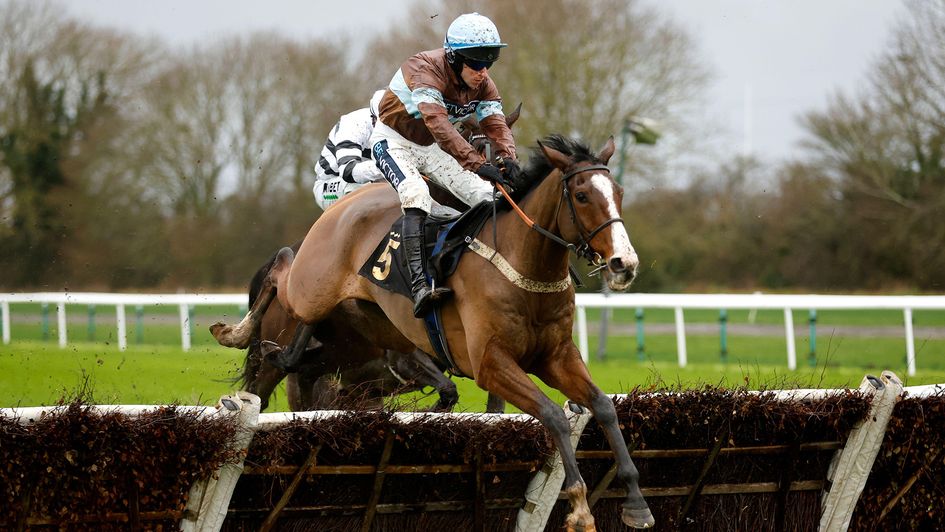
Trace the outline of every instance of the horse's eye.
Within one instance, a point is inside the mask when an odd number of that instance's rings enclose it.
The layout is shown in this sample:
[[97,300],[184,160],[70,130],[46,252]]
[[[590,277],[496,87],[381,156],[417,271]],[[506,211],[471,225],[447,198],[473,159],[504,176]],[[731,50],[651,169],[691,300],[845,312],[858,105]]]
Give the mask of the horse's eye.
[[576,200],[581,203],[587,203],[588,199],[587,195],[583,192],[577,192],[575,195]]

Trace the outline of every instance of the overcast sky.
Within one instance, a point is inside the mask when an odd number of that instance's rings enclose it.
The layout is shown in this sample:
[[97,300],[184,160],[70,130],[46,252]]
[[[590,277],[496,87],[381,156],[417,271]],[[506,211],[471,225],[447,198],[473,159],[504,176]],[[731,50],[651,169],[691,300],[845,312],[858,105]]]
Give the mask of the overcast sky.
[[[689,31],[715,75],[707,95],[708,113],[715,119],[734,151],[764,153],[773,156],[769,163],[795,154],[802,132],[796,120],[805,111],[824,108],[829,96],[838,90],[853,92],[864,80],[870,64],[888,43],[890,29],[903,8],[899,0],[644,0],[664,11]],[[157,35],[174,44],[185,45],[212,40],[222,35],[272,29],[301,38],[382,31],[391,19],[396,19],[403,11],[400,0],[358,0],[351,2],[292,0],[69,0],[65,5],[74,14],[91,21],[140,33]]]

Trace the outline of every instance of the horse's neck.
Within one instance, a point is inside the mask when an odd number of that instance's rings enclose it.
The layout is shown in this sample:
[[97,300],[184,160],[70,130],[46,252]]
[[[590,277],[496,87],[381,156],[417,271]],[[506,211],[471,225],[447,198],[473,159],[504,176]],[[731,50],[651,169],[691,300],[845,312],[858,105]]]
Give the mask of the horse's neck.
[[[497,223],[500,251],[519,272],[532,279],[542,281],[558,281],[568,274],[568,249],[530,227],[511,209]],[[559,209],[567,209],[566,205],[558,203],[562,192],[558,171],[547,177],[519,203],[520,207],[531,220],[541,227],[560,237],[558,219],[560,214]],[[491,242],[491,234],[487,231],[487,236]]]

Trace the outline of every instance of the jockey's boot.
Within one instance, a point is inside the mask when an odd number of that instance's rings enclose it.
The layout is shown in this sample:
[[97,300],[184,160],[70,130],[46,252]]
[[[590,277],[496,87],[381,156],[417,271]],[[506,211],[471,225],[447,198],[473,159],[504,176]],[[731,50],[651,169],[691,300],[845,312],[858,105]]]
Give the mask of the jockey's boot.
[[405,253],[410,276],[411,289],[414,306],[413,313],[415,317],[420,318],[426,315],[435,301],[443,299],[452,293],[451,289],[444,287],[431,288],[426,279],[423,264],[424,245],[423,226],[426,216],[424,210],[413,208],[407,208],[403,219],[402,234]]

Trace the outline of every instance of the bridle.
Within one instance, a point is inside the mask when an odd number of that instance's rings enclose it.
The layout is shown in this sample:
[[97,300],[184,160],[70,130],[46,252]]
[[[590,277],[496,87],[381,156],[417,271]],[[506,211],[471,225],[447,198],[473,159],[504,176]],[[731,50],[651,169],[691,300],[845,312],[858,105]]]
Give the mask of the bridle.
[[[595,236],[609,226],[615,223],[624,223],[622,218],[616,217],[606,220],[591,231],[587,231],[577,215],[575,206],[570,194],[569,181],[572,177],[588,171],[599,170],[610,172],[609,168],[602,164],[594,164],[586,166],[573,167],[563,174],[561,178],[562,188],[562,197],[566,199],[571,219],[578,232],[579,242],[576,244],[569,242],[540,226],[529,218],[512,199],[504,188],[500,184],[495,184],[525,223],[544,236],[568,249],[576,255],[585,258],[593,266],[598,267],[588,274],[595,274],[606,267],[602,257],[592,248],[590,243]],[[557,219],[562,201],[560,196],[555,211],[555,219]]]
[[[580,243],[575,250],[576,255],[586,258],[591,263],[599,266],[603,263],[601,256],[591,248],[590,243],[594,237],[604,229],[615,223],[625,224],[622,218],[616,217],[606,220],[590,232],[585,229],[583,224],[577,216],[576,210],[568,185],[569,179],[581,173],[594,170],[603,170],[609,174],[610,169],[601,163],[572,169],[564,174],[561,180],[563,184],[563,196],[567,201],[572,222],[578,231]],[[561,203],[560,199],[556,210],[556,216]]]

